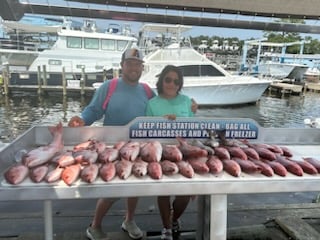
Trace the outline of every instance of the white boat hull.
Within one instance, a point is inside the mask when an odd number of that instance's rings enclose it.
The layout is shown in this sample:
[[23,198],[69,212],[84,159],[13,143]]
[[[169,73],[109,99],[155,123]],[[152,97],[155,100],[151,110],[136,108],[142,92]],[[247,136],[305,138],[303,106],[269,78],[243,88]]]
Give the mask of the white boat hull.
[[270,83],[262,82],[263,83],[249,84],[245,84],[231,85],[227,84],[199,86],[187,86],[182,89],[182,93],[194,99],[200,105],[211,105],[215,106],[244,104],[249,103],[257,102],[261,97],[261,96],[268,87]]
[[25,68],[23,69],[27,69],[37,57],[39,53],[34,51],[29,51],[6,49],[0,49],[0,64],[2,65],[9,64],[9,66],[13,67],[20,66]]
[[300,64],[282,63],[263,63],[259,65],[259,74],[260,74],[273,77],[277,79],[282,79],[286,78],[293,79],[297,81],[299,81],[303,80],[304,73],[308,70],[308,66]]
[[[140,80],[149,84],[151,88],[156,89],[156,83],[158,79],[158,75],[167,64],[171,64],[180,67],[184,75],[184,83],[182,93],[194,99],[200,105],[235,105],[255,102],[259,100],[272,81],[268,79],[262,79],[251,76],[232,75],[213,62],[198,54],[194,49],[161,49],[154,53],[148,59],[148,55],[145,59],[145,70]],[[174,51],[179,52],[179,54],[175,53]],[[179,59],[174,59],[175,57]]]

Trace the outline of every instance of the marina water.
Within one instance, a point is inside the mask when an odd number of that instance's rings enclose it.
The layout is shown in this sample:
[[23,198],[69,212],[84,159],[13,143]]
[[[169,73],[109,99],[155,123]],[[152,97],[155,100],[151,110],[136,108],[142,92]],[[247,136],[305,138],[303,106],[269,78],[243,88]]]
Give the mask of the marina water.
[[[78,115],[89,102],[91,97],[76,98],[57,96],[49,96],[44,97],[25,95],[7,97],[1,95],[0,102],[0,141],[4,143],[10,142],[23,133],[32,126],[41,125],[52,125],[61,121],[66,126],[69,119],[74,115]],[[225,118],[250,118],[255,120],[262,126],[268,128],[305,128],[304,119],[312,117],[320,117],[320,93],[307,92],[304,96],[276,96],[267,94],[263,95],[260,101],[254,104],[222,107],[200,107],[196,115],[200,117]],[[101,121],[94,124],[101,125]]]

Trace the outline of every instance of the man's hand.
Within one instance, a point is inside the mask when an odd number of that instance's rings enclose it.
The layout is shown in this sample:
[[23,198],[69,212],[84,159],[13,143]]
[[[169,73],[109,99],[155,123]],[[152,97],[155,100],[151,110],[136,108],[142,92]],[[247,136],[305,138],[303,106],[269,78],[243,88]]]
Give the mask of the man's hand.
[[70,127],[80,127],[85,125],[85,123],[79,116],[75,116],[73,117],[69,120],[68,125]]

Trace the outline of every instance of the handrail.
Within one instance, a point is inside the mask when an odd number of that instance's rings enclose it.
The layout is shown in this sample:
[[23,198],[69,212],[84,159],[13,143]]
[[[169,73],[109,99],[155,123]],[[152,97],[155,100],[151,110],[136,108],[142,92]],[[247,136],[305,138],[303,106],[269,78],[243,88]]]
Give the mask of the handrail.
[[9,39],[3,38],[4,39],[0,39],[0,49],[10,49],[19,50],[36,51],[34,52],[42,51],[49,48],[49,44],[48,43],[44,43],[30,42],[24,42],[22,41]]

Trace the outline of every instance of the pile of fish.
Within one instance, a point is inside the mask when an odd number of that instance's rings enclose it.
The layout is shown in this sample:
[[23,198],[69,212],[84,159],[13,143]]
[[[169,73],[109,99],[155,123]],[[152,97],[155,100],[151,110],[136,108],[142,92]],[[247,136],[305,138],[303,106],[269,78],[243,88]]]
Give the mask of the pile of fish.
[[21,162],[14,164],[3,175],[9,184],[18,185],[28,178],[35,183],[43,182],[52,183],[63,180],[69,186],[78,180],[88,183],[93,183],[98,178],[108,182],[115,178],[126,179],[132,175],[138,178],[148,176],[154,179],[161,179],[163,175],[180,174],[187,178],[193,178],[196,174],[218,174],[223,171],[235,177],[239,177],[242,172],[250,174],[262,174],[269,177],[276,175],[285,177],[288,172],[301,177],[304,173],[311,174],[320,174],[320,161],[314,158],[294,159],[292,153],[287,147],[261,143],[251,143],[247,140],[226,140],[222,132],[210,132],[210,138],[204,141],[196,140],[188,140],[177,137],[177,144],[163,144],[156,140],[150,140],[142,142],[136,141],[121,141],[111,145],[98,140],[91,139],[81,143],[67,150],[63,143],[63,128],[61,122],[56,126],[48,128],[54,138],[49,145],[36,148],[23,155]]

